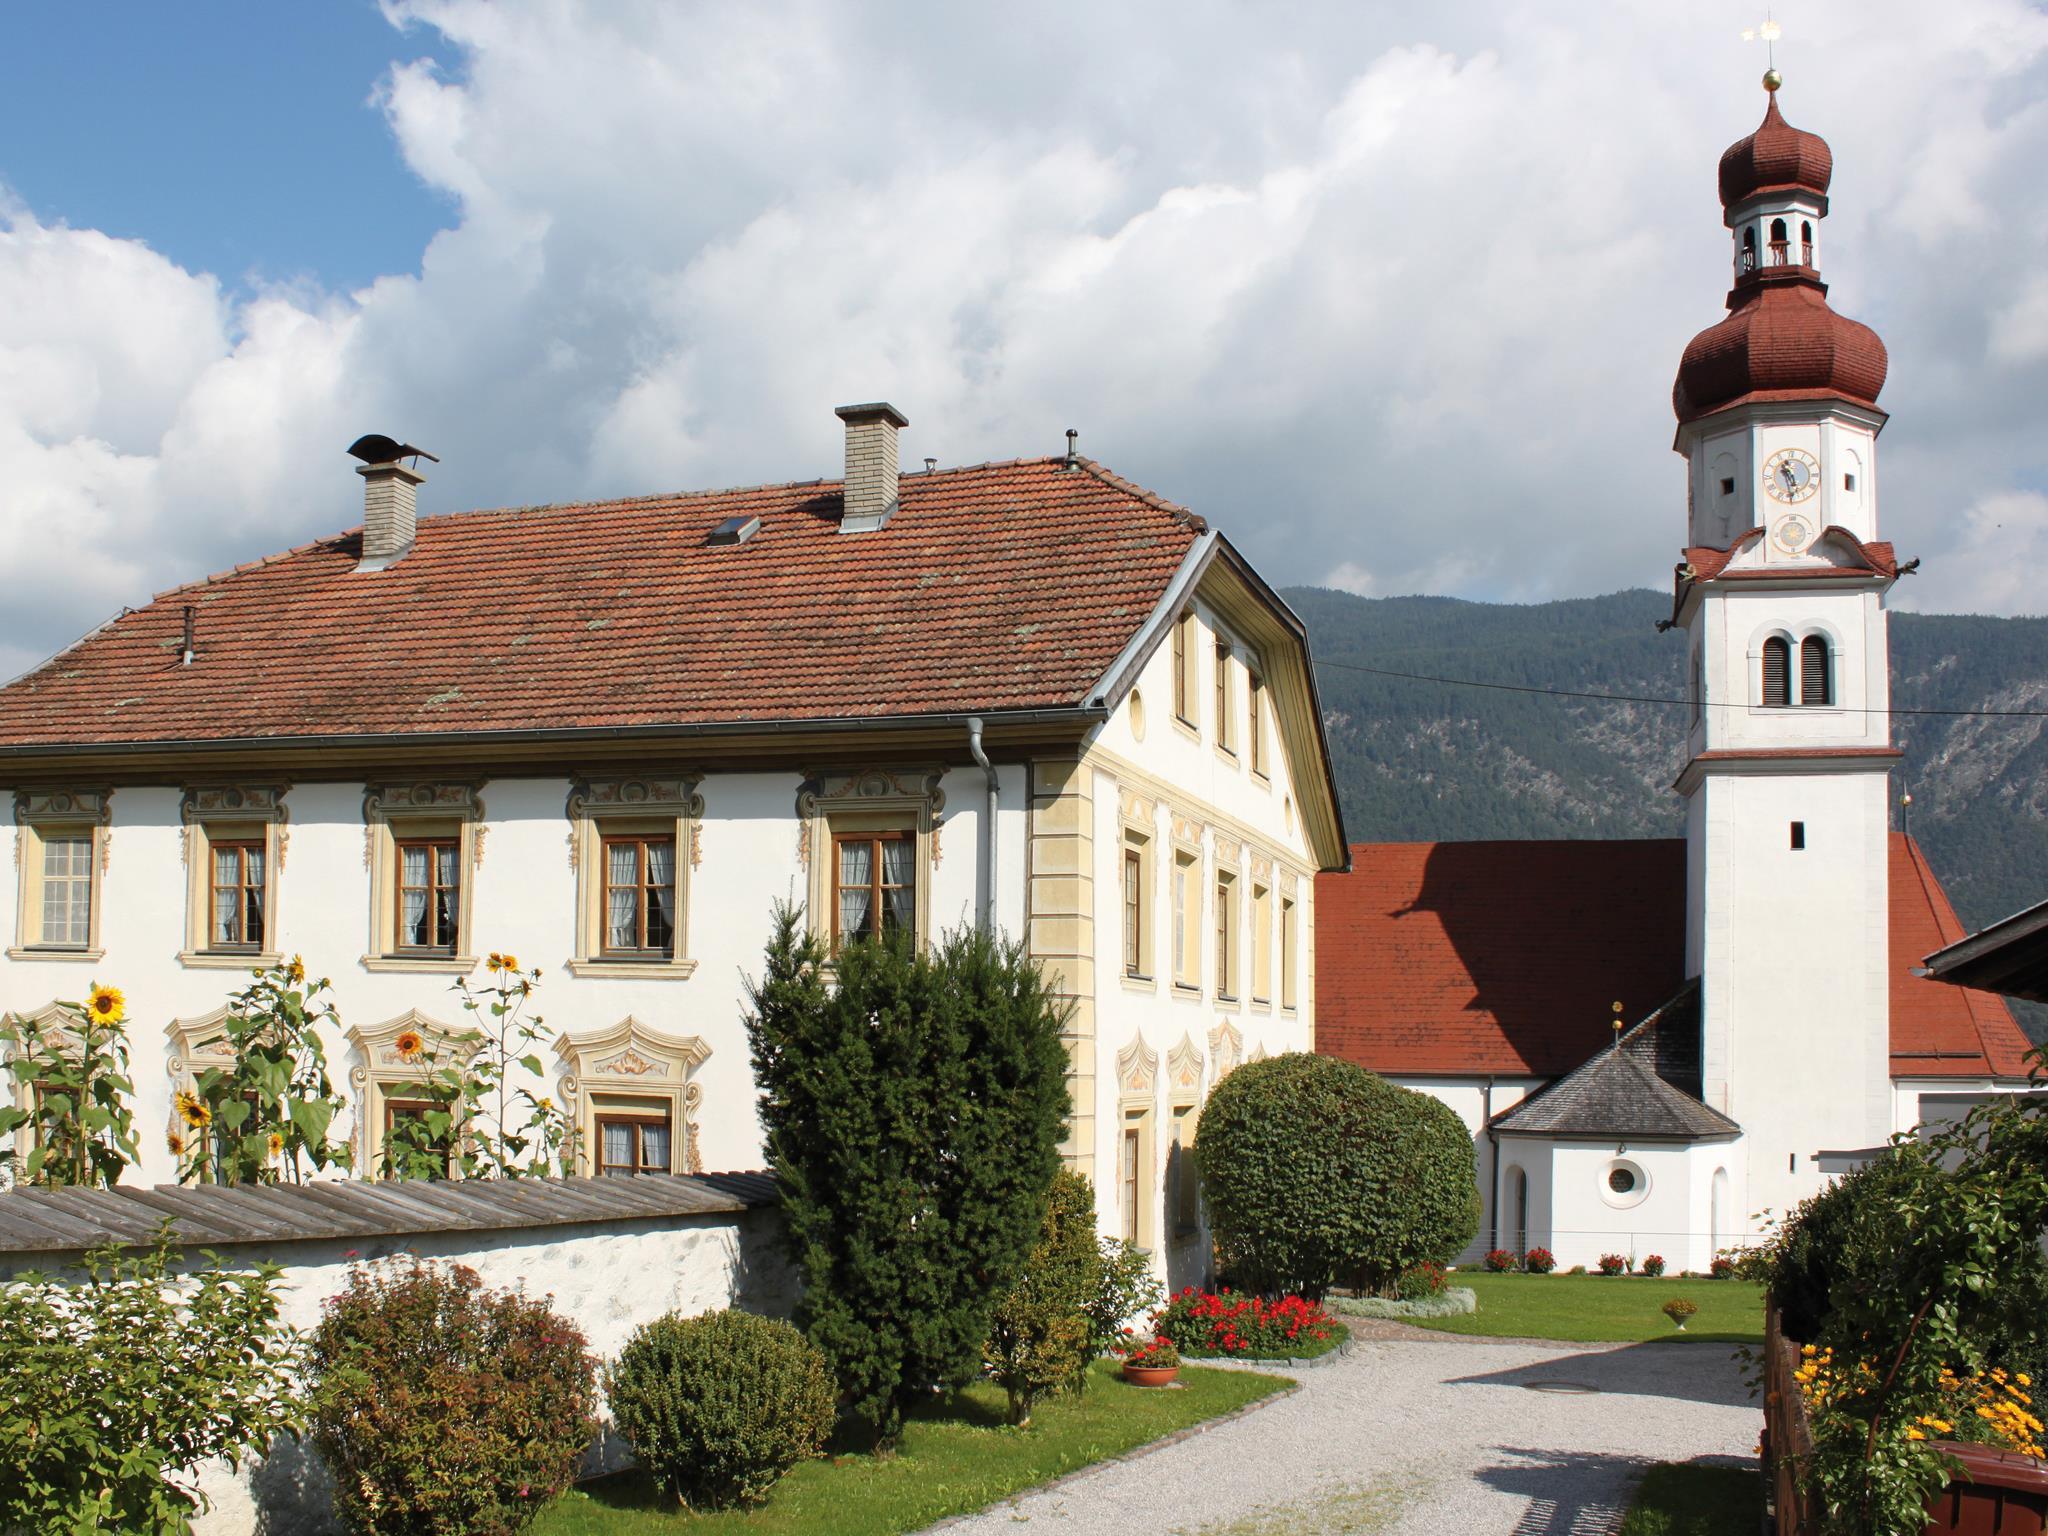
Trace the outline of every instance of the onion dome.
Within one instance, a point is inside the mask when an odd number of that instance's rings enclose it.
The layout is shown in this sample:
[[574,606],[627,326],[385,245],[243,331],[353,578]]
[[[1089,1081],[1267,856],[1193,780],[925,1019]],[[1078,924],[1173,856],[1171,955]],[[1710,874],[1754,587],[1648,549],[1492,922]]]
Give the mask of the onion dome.
[[1842,399],[1874,410],[1889,365],[1884,345],[1872,329],[1835,313],[1825,301],[1826,286],[1799,268],[1769,269],[1738,285],[1729,297],[1729,317],[1695,336],[1684,351],[1673,392],[1674,409],[1682,424],[1746,400]]
[[1800,190],[1825,198],[1832,175],[1832,152],[1822,137],[1790,126],[1780,115],[1775,88],[1769,94],[1766,114],[1758,130],[1727,148],[1719,161],[1719,193],[1725,211],[1759,194]]

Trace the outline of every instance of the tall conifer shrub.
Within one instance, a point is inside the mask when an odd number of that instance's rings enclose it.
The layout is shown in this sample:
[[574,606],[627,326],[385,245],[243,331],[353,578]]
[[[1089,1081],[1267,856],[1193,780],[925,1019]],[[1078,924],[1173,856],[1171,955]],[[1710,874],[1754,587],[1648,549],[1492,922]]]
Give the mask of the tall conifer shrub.
[[994,1304],[1015,1282],[1040,1228],[1067,1112],[1066,1054],[1059,1036],[1066,1012],[1020,944],[967,930],[952,932],[921,954],[902,936],[845,945],[828,980],[826,948],[808,930],[799,908],[780,906],[747,1019],[769,1160],[780,1181],[789,1239],[805,1283],[797,1320],[828,1360],[855,1413],[873,1425],[879,1445],[892,1447],[912,1404],[975,1376]]

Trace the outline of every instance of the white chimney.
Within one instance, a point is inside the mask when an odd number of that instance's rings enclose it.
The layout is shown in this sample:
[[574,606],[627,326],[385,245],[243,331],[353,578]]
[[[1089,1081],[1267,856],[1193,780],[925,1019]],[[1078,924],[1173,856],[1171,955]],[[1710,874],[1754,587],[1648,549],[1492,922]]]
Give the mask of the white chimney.
[[363,462],[357,468],[365,483],[365,521],[358,571],[379,571],[400,560],[413,546],[416,532],[416,488],[427,477],[416,467],[420,457],[438,462],[433,455],[380,434],[362,436],[348,451]]
[[844,504],[839,531],[849,533],[882,529],[898,506],[898,431],[910,425],[905,417],[886,401],[836,407],[836,413],[846,424]]

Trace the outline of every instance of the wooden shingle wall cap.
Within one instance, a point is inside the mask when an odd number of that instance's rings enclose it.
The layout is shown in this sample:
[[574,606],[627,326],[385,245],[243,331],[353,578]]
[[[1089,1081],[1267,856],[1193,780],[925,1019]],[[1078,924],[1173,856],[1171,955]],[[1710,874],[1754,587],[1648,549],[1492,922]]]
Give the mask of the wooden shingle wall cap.
[[737,1213],[773,1205],[778,1200],[774,1179],[766,1173],[742,1172],[696,1176],[444,1181],[318,1181],[304,1185],[119,1187],[115,1189],[20,1189],[0,1194],[0,1253],[74,1252],[105,1243],[147,1244],[166,1218],[174,1224],[174,1241],[189,1247],[527,1228],[621,1220],[695,1217]]

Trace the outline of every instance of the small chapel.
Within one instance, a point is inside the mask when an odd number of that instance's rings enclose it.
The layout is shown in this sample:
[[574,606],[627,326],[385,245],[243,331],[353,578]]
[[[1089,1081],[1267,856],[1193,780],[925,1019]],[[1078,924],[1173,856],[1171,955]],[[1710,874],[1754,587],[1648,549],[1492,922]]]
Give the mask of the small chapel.
[[1549,1248],[1560,1266],[1660,1255],[1672,1270],[1702,1270],[1894,1136],[2026,1084],[2028,1043],[2002,998],[1928,979],[1923,958],[1965,933],[1918,845],[1892,822],[1887,596],[1911,569],[1880,536],[1878,446],[1888,354],[1875,332],[1832,309],[1821,269],[1833,158],[1825,140],[1786,122],[1771,71],[1763,123],[1721,155],[1718,188],[1733,269],[1726,316],[1686,345],[1673,391],[1677,451],[1686,461],[1686,517],[1668,631],[1687,647],[1682,840],[1354,845],[1351,870],[1318,877],[1319,1048],[1449,1102],[1473,1129],[1484,1212],[1473,1250]]

